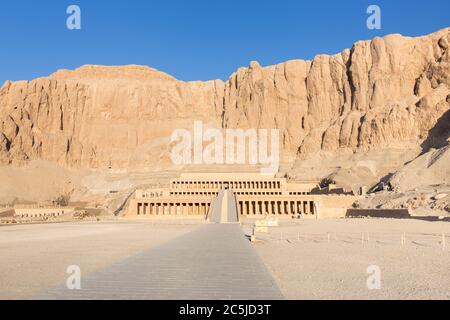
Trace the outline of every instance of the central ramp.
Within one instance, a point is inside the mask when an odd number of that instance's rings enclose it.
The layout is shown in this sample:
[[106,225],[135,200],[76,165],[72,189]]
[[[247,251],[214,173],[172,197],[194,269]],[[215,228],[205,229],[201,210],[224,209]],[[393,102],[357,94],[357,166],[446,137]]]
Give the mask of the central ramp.
[[231,190],[221,190],[213,201],[209,215],[208,220],[213,223],[237,223],[239,222],[236,198],[234,194]]
[[177,300],[182,299],[205,300],[261,300],[284,299],[272,277],[244,234],[239,224],[208,224],[200,227],[192,232],[170,241],[160,246],[141,253],[125,260],[99,272],[81,278],[81,290],[69,290],[63,287],[52,290],[37,299],[160,299]]

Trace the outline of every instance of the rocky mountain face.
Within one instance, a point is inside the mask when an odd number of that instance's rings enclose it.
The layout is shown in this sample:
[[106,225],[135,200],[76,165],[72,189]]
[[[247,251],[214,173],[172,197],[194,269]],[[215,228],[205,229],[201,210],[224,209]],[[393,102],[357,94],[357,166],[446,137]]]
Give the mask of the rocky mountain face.
[[26,160],[41,159],[57,162],[68,167],[103,168],[109,167],[122,168],[136,168],[157,165],[161,156],[168,152],[171,134],[174,129],[189,126],[193,119],[220,125],[220,115],[222,111],[223,82],[219,81],[185,83],[150,68],[138,66],[115,67],[85,66],[73,71],[59,71],[47,78],[36,79],[31,81],[7,82],[0,91],[0,157],[3,163],[14,163]]
[[354,151],[402,145],[416,145],[427,138],[430,143],[435,137],[428,137],[428,132],[449,109],[450,103],[450,28],[424,37],[411,38],[394,35],[356,43],[352,48],[334,56],[320,55],[312,61],[292,61],[264,68],[255,63],[248,68],[242,68],[232,75],[225,88],[225,125],[231,127],[279,127],[282,131],[284,149],[303,157],[307,157],[320,151],[338,152],[347,148]]
[[6,82],[0,90],[0,164],[18,164],[37,159],[53,161],[70,168],[165,168],[169,166],[170,135],[176,128],[192,128],[193,121],[200,119],[206,126],[228,128],[279,128],[282,141],[282,159],[290,161],[304,159],[321,152],[336,154],[344,152],[362,152],[393,147],[407,148],[420,146],[425,150],[446,145],[446,124],[450,107],[450,27],[426,36],[414,38],[393,35],[355,43],[352,48],[335,55],[319,55],[311,61],[296,60],[262,68],[256,61],[236,72],[227,81],[183,82],[149,67],[133,66],[113,67],[85,66],[73,71],[61,70],[50,76],[29,81]]

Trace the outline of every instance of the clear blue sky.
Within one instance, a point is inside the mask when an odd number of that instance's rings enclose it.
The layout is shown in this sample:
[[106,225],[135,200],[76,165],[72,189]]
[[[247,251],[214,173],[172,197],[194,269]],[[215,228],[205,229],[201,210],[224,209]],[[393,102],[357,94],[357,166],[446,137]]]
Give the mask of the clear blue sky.
[[[292,59],[309,59],[320,53],[333,54],[351,46],[353,42],[391,33],[399,33],[411,36],[427,34],[450,25],[450,0],[409,1],[405,0],[344,0],[336,1],[316,0],[312,1],[292,0],[144,0],[17,0],[0,2],[0,85],[7,79],[16,80],[46,76],[61,68],[72,69],[85,64],[121,65],[126,64],[139,64],[151,66],[183,80],[227,79],[231,73],[241,66],[247,66],[250,60],[257,60],[264,66]],[[79,5],[82,11],[82,30],[71,31],[66,28],[66,8],[71,4]],[[378,4],[382,10],[382,30],[370,30],[366,28],[366,10],[369,4]]]

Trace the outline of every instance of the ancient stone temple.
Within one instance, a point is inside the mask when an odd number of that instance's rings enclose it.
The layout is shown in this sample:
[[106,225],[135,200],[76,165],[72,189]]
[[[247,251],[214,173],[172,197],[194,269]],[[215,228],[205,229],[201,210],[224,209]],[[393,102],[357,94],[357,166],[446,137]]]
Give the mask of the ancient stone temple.
[[220,191],[227,190],[232,194],[239,218],[247,218],[267,216],[272,216],[290,218],[318,218],[343,216],[357,197],[349,195],[314,194],[313,190],[317,189],[317,183],[289,183],[286,179],[252,173],[184,173],[178,178],[171,180],[169,188],[159,189],[137,190],[135,198],[131,200],[127,217],[192,217],[205,218],[211,214],[213,205],[218,199]]

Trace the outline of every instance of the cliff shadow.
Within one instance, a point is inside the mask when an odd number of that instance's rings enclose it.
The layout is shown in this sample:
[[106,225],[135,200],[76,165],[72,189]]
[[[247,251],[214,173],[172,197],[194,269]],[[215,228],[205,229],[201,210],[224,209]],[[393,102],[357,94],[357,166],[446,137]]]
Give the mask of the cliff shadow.
[[449,139],[450,135],[450,110],[447,110],[438,120],[433,128],[430,129],[427,137],[421,145],[422,150],[421,155],[427,152],[432,148],[438,149],[444,147],[448,144],[447,140]]

